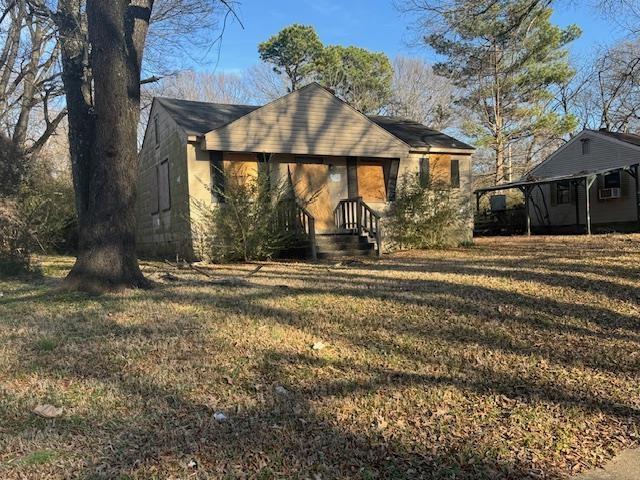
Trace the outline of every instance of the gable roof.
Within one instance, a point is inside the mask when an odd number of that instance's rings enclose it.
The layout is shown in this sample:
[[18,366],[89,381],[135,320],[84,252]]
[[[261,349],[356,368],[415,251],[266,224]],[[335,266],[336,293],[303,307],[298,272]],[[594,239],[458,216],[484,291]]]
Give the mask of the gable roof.
[[[598,130],[584,129],[552,153],[540,163],[523,175],[522,180],[551,178],[560,175],[568,175],[581,174],[603,170],[627,167],[638,163],[638,152],[640,148],[640,136],[631,134]],[[594,146],[598,148],[597,152],[587,156],[580,155],[581,147],[576,147],[584,139],[603,140],[608,144],[603,146],[598,143]]]
[[640,135],[632,134],[631,133],[613,132],[606,130],[588,130],[588,131],[602,135],[617,139],[617,140],[625,142],[633,145],[640,146]]
[[412,147],[419,148],[433,147],[463,149],[468,150],[475,150],[475,148],[450,136],[419,123],[405,118],[390,116],[368,116],[371,120],[383,128],[404,141]]
[[[161,104],[181,128],[189,135],[202,136],[209,132],[223,127],[254,111],[262,108],[273,103],[262,106],[203,102],[160,97],[153,99]],[[366,116],[354,109],[353,110],[410,147],[417,148],[426,148],[431,147],[475,150],[473,147],[450,136],[419,123],[404,118],[388,116]],[[312,83],[302,88],[317,87],[334,96],[330,91],[316,83]],[[339,101],[352,108],[345,102],[335,97]]]
[[184,100],[160,97],[156,97],[155,100],[164,107],[178,125],[189,135],[195,135],[200,136],[214,129],[224,125],[250,112],[259,108],[259,106],[232,104],[213,103]]
[[248,151],[314,155],[379,157],[384,158],[403,157],[410,149],[410,145],[378,125],[370,119],[317,83],[312,83],[271,102],[207,133],[204,137],[205,148],[209,150],[236,151]]

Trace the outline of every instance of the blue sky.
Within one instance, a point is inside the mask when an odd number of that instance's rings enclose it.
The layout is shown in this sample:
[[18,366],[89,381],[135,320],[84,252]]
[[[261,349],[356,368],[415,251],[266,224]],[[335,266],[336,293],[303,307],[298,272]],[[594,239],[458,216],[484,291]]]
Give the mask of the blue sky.
[[[312,24],[325,44],[354,45],[376,51],[382,51],[391,57],[402,54],[434,59],[428,49],[409,46],[413,35],[410,26],[412,19],[400,13],[394,8],[392,0],[241,0],[239,15],[244,25],[244,30],[236,21],[230,21],[226,29],[220,49],[212,49],[205,62],[201,62],[202,55],[195,55],[193,59],[185,60],[185,67],[208,70],[238,72],[258,62],[257,45],[284,27],[292,23]],[[623,30],[590,6],[591,0],[569,2],[554,12],[553,21],[559,25],[578,24],[583,30],[583,36],[571,45],[571,53],[578,58],[586,58],[591,51],[623,37]]]

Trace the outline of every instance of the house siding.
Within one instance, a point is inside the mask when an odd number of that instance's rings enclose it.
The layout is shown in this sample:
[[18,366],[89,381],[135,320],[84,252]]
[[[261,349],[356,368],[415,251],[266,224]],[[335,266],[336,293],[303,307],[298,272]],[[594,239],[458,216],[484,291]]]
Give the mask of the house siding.
[[[189,218],[189,177],[187,167],[186,135],[161,106],[154,102],[148,127],[139,156],[138,190],[136,204],[137,225],[136,230],[137,251],[142,256],[187,256],[191,254]],[[153,170],[167,158],[169,162],[169,176],[170,210],[156,212],[156,188]],[[158,135],[159,142],[156,146],[153,120],[157,115]]]
[[[620,168],[640,162],[640,149],[625,145],[594,133],[585,132],[529,173],[534,177],[550,177],[574,174],[583,171],[591,171]],[[592,225],[610,226],[614,230],[617,224],[621,225],[637,223],[637,214],[635,182],[632,176],[625,172],[621,172],[621,199],[599,200],[598,191],[602,181],[600,176],[593,184],[590,191],[590,208]],[[576,202],[560,205],[551,205],[551,192],[556,184],[545,184],[533,190],[530,208],[532,227],[567,227],[576,225]],[[583,226],[586,222],[585,192],[583,183],[578,188],[579,223]],[[590,139],[589,153],[582,154],[581,139]]]
[[302,155],[359,156],[403,157],[410,149],[407,145],[319,86],[310,85],[246,115],[228,125],[208,133],[205,138],[206,148],[210,150],[289,153]]

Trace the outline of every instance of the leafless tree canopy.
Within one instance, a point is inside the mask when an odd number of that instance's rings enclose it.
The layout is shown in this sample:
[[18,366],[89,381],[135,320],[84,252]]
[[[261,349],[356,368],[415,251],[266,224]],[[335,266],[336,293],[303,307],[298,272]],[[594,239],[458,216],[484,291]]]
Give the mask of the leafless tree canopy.
[[393,96],[389,106],[385,109],[388,114],[407,118],[427,125],[438,130],[451,126],[452,118],[453,87],[450,81],[434,73],[432,66],[422,59],[400,56],[394,59],[393,64],[394,73],[393,84]]
[[65,116],[66,112],[60,100],[62,93],[58,60],[59,46],[56,37],[56,28],[52,19],[39,17],[31,0],[0,0],[0,122],[1,134],[10,139],[16,148],[28,156],[40,150]]

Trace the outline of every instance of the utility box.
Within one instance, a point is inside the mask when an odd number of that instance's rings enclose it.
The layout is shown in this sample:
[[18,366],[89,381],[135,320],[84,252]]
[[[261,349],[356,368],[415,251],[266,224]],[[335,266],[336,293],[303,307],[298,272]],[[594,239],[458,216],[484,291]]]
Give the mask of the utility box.
[[506,195],[501,194],[499,195],[494,195],[490,197],[490,206],[491,212],[504,212],[507,208]]

